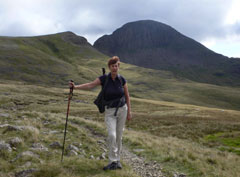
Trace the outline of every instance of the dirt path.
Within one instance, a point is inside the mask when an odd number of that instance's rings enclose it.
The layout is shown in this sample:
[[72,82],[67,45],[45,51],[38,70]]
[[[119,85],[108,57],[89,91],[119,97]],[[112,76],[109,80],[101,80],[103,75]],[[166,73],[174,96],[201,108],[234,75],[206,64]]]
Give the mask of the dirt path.
[[146,162],[146,160],[142,157],[140,157],[135,154],[131,152],[124,146],[123,147],[122,154],[122,158],[124,162],[131,166],[133,169],[139,176],[144,177],[163,177],[163,173],[162,175],[160,164],[154,161]]
[[[123,144],[122,155],[122,161],[132,167],[132,168],[136,174],[142,177],[164,177],[163,173],[162,175],[160,164],[154,161],[149,161],[147,162],[143,157],[139,157],[139,156],[132,152]],[[101,134],[97,132],[93,129],[90,127],[88,126],[83,128],[87,129],[90,134],[99,141],[102,146],[102,149],[107,149],[106,141],[106,137],[105,137]]]

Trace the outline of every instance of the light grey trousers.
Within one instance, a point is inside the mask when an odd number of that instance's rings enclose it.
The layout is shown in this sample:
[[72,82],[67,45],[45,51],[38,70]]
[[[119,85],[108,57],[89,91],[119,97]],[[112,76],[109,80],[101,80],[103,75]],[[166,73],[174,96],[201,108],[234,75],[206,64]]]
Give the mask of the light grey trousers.
[[107,128],[108,132],[108,136],[107,140],[109,152],[108,156],[109,160],[110,163],[116,161],[120,161],[121,152],[122,148],[122,137],[125,125],[127,114],[127,105],[125,104],[124,106],[119,108],[116,116],[114,116],[114,115],[116,108],[113,108],[105,109],[105,121]]

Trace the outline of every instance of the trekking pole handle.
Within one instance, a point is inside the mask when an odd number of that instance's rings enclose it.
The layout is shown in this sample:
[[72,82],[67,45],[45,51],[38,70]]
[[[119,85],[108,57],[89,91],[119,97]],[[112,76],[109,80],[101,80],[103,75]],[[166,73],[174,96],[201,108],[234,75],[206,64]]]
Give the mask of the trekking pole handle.
[[[72,80],[70,80],[69,83],[74,83],[74,81]],[[71,88],[70,86],[70,89],[73,89],[73,84]]]
[[[70,100],[72,98],[73,94],[73,88],[74,90],[73,84],[70,88]],[[68,82],[75,83],[73,82],[75,81],[71,80]]]

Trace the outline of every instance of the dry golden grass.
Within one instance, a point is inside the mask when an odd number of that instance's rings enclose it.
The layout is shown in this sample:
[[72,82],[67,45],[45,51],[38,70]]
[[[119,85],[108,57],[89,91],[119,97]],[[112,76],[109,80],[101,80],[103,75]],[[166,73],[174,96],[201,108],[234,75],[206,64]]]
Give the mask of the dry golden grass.
[[[150,160],[155,160],[161,163],[164,172],[167,176],[171,176],[176,171],[185,173],[189,176],[237,176],[240,172],[238,168],[240,157],[237,153],[238,143],[237,135],[239,135],[240,125],[240,111],[196,106],[192,105],[142,99],[136,98],[132,98],[132,103],[133,121],[127,122],[124,142],[130,149],[141,148],[145,151],[138,153]],[[35,127],[34,131],[30,130],[18,135],[25,140],[20,149],[13,155],[5,154],[7,156],[1,158],[0,165],[6,170],[0,169],[4,175],[11,174],[19,170],[17,167],[23,165],[27,159],[12,165],[8,161],[22,151],[24,151],[34,142],[40,142],[47,146],[54,141],[62,142],[67,103],[69,89],[47,87],[30,85],[25,85],[21,83],[10,82],[10,83],[0,83],[0,111],[8,113],[11,118],[1,117],[1,124],[7,123],[15,125],[28,126]],[[81,159],[67,158],[63,169],[59,161],[62,150],[57,150],[54,154],[46,155],[41,153],[37,154],[44,160],[41,166],[38,161],[33,163],[32,167],[39,166],[45,176],[79,176],[78,174],[86,174],[86,176],[135,176],[130,167],[124,172],[102,173],[101,168],[107,162],[103,161],[97,163],[91,168],[93,161],[88,158],[92,153],[97,155],[101,153],[101,148],[97,146],[96,139],[88,137],[88,132],[83,128],[90,127],[100,134],[106,135],[106,130],[103,119],[103,115],[98,113],[96,107],[92,103],[97,93],[97,89],[93,92],[85,91],[75,91],[74,96],[71,102],[67,139],[66,143],[77,142],[86,143],[88,148],[85,149],[87,154],[86,158]],[[12,137],[17,136],[16,132],[10,132],[5,134],[1,139],[6,140]],[[46,170],[45,166],[50,166],[56,170],[54,174]],[[84,161],[86,163],[86,167],[89,171],[80,168]],[[60,132],[55,134],[45,134],[42,132],[49,132],[54,131]],[[94,173],[89,172],[93,168],[98,170]],[[5,130],[0,129],[0,134]],[[49,122],[49,124],[44,124],[44,122]]]
[[163,164],[165,168],[169,168],[173,165],[176,169],[182,169],[183,166],[185,166],[185,170],[183,170],[191,176],[204,176],[208,177],[213,176],[223,177],[228,176],[236,176],[240,173],[240,169],[238,168],[240,160],[239,156],[226,152],[221,152],[215,149],[209,148],[206,147],[188,140],[184,140],[173,137],[158,137],[137,131],[126,131],[127,137],[131,142],[139,145],[137,146],[145,149],[145,151],[141,153],[150,159],[157,160]]

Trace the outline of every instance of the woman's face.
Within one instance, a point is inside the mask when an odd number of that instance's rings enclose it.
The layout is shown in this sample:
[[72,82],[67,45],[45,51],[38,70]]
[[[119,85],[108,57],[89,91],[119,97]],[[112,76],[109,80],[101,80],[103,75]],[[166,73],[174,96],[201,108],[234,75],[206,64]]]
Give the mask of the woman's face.
[[113,64],[109,66],[110,72],[113,74],[117,74],[119,69],[119,62],[115,63],[117,64]]

